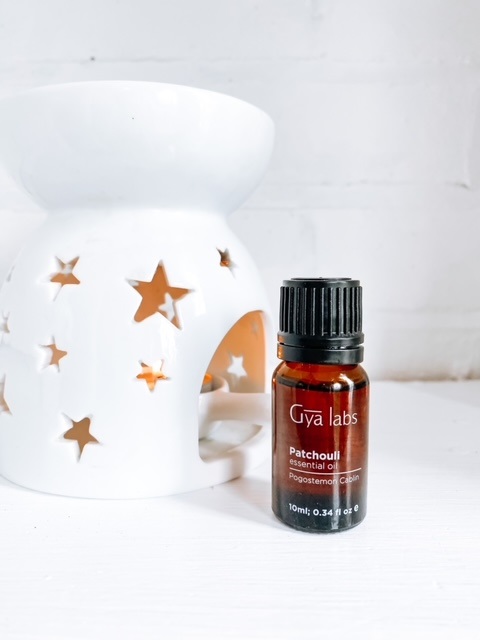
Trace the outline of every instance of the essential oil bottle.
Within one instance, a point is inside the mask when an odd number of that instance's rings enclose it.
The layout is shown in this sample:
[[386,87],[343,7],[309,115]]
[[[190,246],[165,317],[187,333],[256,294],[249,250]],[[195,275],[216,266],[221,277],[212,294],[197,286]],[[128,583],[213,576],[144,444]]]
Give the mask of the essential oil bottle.
[[273,511],[280,520],[293,528],[309,532],[335,532],[351,528],[359,524],[366,516],[369,379],[360,364],[363,360],[362,305],[362,289],[358,280],[347,278],[294,278],[284,282],[281,288],[278,356],[282,361],[273,374]]

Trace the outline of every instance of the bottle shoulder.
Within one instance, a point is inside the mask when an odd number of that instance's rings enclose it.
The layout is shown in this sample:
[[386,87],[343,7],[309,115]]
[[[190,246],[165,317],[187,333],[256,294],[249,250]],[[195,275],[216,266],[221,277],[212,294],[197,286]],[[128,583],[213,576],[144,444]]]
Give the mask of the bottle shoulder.
[[273,375],[273,382],[274,386],[278,384],[293,387],[308,389],[315,389],[330,392],[348,390],[356,390],[369,385],[369,381],[368,376],[365,370],[360,364],[354,365],[333,365],[302,363],[283,361],[276,368]]

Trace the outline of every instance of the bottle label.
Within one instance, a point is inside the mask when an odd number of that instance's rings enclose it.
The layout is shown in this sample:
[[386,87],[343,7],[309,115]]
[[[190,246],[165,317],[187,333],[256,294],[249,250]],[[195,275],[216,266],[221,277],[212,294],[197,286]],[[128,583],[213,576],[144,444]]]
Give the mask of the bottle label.
[[352,391],[321,391],[300,389],[282,384],[277,384],[274,395],[274,429],[273,474],[274,511],[282,520],[298,528],[317,530],[336,530],[353,526],[364,518],[366,507],[368,434],[368,386]]

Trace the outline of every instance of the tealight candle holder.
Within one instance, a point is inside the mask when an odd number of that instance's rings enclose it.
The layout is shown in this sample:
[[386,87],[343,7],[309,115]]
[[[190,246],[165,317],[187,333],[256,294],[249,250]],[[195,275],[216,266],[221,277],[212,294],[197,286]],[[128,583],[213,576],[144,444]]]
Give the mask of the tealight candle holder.
[[15,483],[41,491],[81,497],[124,498],[167,495],[213,485],[241,475],[264,458],[267,452],[268,394],[267,348],[271,327],[265,293],[251,257],[226,224],[226,214],[236,209],[256,186],[266,170],[273,143],[273,123],[264,112],[238,99],[198,89],[153,83],[97,82],[45,87],[3,101],[0,105],[0,160],[20,186],[51,214],[32,236],[10,270],[0,296],[0,473]]

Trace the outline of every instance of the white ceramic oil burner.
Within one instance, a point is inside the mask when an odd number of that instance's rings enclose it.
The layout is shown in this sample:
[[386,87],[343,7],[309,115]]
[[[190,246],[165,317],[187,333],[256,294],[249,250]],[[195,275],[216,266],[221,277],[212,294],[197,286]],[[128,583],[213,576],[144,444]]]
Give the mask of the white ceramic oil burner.
[[266,297],[250,256],[225,223],[225,216],[240,205],[262,178],[271,154],[274,132],[272,121],[264,112],[240,100],[203,90],[163,84],[128,82],[94,82],[45,87],[5,100],[0,106],[0,160],[19,184],[51,214],[31,238],[12,267],[0,296],[0,473],[12,481],[37,490],[73,496],[126,498],[166,495],[212,485],[240,475],[263,459],[269,446],[266,432],[268,395],[267,344],[270,339]]

